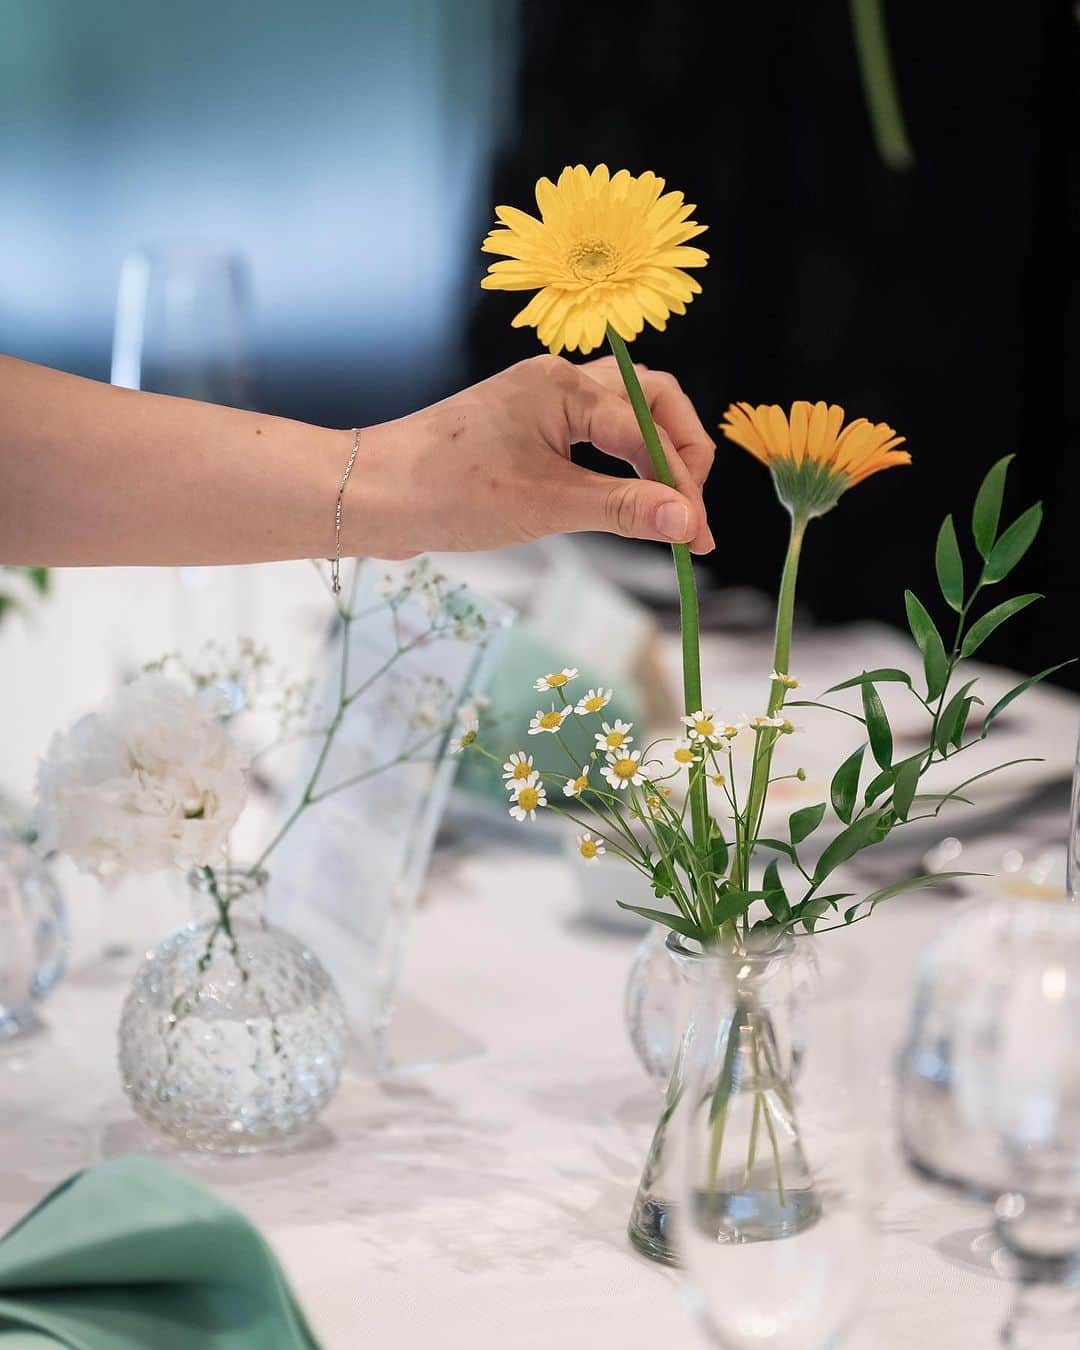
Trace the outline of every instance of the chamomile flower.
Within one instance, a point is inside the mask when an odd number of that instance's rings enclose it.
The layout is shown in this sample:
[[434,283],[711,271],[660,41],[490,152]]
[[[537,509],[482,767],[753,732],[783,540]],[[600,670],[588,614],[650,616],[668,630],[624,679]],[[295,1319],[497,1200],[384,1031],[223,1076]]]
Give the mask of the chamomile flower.
[[723,787],[726,781],[725,775],[721,773],[716,773],[711,775],[709,780],[715,787]]
[[547,732],[554,734],[558,732],[566,718],[571,714],[572,709],[569,705],[561,708],[552,707],[549,711],[538,710],[530,722],[527,734],[535,735]]
[[640,786],[644,780],[641,772],[640,757],[641,752],[636,750],[620,749],[608,753],[606,757],[607,762],[601,771],[603,776],[615,790],[625,789],[628,785]]
[[750,719],[749,726],[755,730],[764,730],[772,728],[779,729],[783,729],[786,720],[781,716],[777,715],[758,715]]
[[584,716],[600,712],[611,700],[613,696],[613,689],[589,689],[587,693],[580,698],[574,710],[577,715]]
[[685,716],[680,720],[687,726],[690,741],[698,741],[715,747],[719,745],[722,733],[718,727],[716,715],[713,711],[700,710],[692,714]]
[[659,819],[663,818],[664,814],[662,798],[659,794],[654,792],[647,795],[645,799],[646,806],[653,818]]
[[511,753],[507,761],[502,766],[504,780],[511,784],[523,781],[529,778],[533,772],[533,755],[528,755],[523,751],[516,751]]
[[721,722],[718,729],[721,736],[727,741],[733,740],[739,733],[745,729],[746,723],[743,719],[726,722]]
[[578,837],[578,852],[586,864],[594,864],[607,852],[602,840],[593,837],[588,831]]
[[770,681],[779,684],[784,688],[789,690],[794,689],[799,687],[799,681],[789,674],[773,671],[770,676]]
[[583,772],[580,776],[568,781],[563,788],[564,795],[569,798],[577,797],[589,787],[589,780],[587,772]]
[[571,680],[577,676],[578,668],[565,668],[560,671],[548,674],[537,679],[533,686],[536,691],[545,692],[562,688]]
[[699,760],[695,748],[695,743],[689,739],[683,739],[676,742],[671,752],[671,756],[677,769],[688,769]]
[[629,734],[634,723],[616,719],[613,725],[606,722],[602,723],[602,730],[596,733],[594,737],[597,749],[604,751],[610,751],[619,750],[629,746],[632,742],[632,738]]
[[513,787],[513,801],[509,809],[509,814],[518,821],[535,820],[535,813],[537,809],[547,806],[546,790],[538,774],[533,773],[530,778]]
[[464,722],[459,735],[451,740],[449,748],[451,754],[459,753],[476,742],[479,729],[479,721],[474,717]]

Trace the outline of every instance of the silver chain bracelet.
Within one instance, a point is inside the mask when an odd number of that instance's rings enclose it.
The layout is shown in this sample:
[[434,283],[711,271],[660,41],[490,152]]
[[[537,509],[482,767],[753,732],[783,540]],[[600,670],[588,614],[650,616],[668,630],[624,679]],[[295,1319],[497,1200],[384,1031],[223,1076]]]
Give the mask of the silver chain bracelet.
[[352,428],[353,438],[353,445],[344,470],[337,496],[335,512],[335,557],[330,561],[331,588],[334,595],[340,594],[341,532],[343,497],[359,449],[361,432],[361,428]]

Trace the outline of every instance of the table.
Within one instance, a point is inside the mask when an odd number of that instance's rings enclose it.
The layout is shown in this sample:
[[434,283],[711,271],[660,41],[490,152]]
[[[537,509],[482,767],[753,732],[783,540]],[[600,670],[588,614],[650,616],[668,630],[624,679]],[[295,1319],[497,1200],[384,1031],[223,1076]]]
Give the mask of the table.
[[[47,1008],[47,1031],[0,1053],[3,1152],[0,1164],[0,1226],[6,1227],[64,1175],[101,1157],[150,1148],[171,1159],[247,1213],[269,1236],[328,1350],[352,1350],[359,1344],[400,1347],[647,1348],[700,1343],[681,1301],[679,1275],[636,1256],[625,1239],[625,1221],[660,1102],[633,1057],[622,1023],[622,990],[635,938],[583,923],[565,860],[507,842],[438,858],[406,960],[405,989],[482,1050],[415,1076],[376,1084],[350,1073],[313,1137],[290,1153],[231,1159],[180,1157],[155,1141],[130,1115],[114,1069],[114,1030],[125,984],[88,968],[68,981]],[[867,1315],[851,1342],[852,1350],[903,1350],[907,1346],[957,1350],[991,1344],[1007,1303],[1008,1285],[989,1265],[981,1212],[916,1181],[890,1156],[882,1178],[878,1209],[880,1238]],[[898,1041],[916,953],[947,913],[950,902],[919,893],[880,910],[873,921],[834,937],[872,971],[869,1006],[886,1048]]]

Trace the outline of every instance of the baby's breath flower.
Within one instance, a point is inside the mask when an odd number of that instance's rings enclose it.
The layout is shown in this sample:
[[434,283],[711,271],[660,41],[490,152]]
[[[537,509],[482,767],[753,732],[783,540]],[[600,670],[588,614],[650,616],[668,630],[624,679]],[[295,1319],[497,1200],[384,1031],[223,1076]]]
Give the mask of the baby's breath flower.
[[473,718],[464,724],[461,733],[451,740],[449,748],[452,754],[459,753],[476,742],[479,729],[479,724],[477,718]]
[[560,671],[543,676],[537,679],[534,684],[534,690],[541,692],[562,688],[579,673],[577,668],[565,668]]
[[688,727],[689,738],[717,747],[722,733],[717,728],[715,712],[699,710],[694,713],[683,717],[681,721]]
[[603,776],[614,789],[621,790],[630,785],[638,786],[644,781],[641,772],[640,751],[618,750],[607,753],[607,762],[602,771]]
[[510,784],[523,781],[529,778],[533,771],[533,755],[526,755],[524,751],[517,751],[511,753],[507,762],[503,764],[503,777]]
[[589,780],[587,772],[583,772],[580,776],[567,782],[563,788],[564,795],[570,798],[578,796],[589,787]]
[[530,722],[527,734],[534,735],[548,732],[553,734],[559,731],[564,721],[570,714],[572,710],[569,706],[559,708],[552,707],[549,711],[538,710]]
[[613,696],[613,689],[590,689],[578,702],[574,710],[579,715],[584,716],[600,712],[611,700]]
[[607,852],[602,840],[593,837],[588,831],[578,837],[578,848],[581,858],[588,864],[594,864]]
[[770,681],[774,683],[778,683],[785,689],[794,689],[799,687],[799,681],[789,674],[773,671],[770,676]]
[[632,743],[632,738],[629,734],[633,726],[633,722],[626,722],[620,719],[616,719],[613,725],[603,721],[601,731],[596,733],[594,737],[596,745],[599,750],[606,751],[618,750],[628,746]]
[[536,809],[547,806],[546,790],[538,774],[532,774],[529,779],[513,787],[514,799],[509,809],[509,814],[517,820],[523,822],[527,819],[534,820]]

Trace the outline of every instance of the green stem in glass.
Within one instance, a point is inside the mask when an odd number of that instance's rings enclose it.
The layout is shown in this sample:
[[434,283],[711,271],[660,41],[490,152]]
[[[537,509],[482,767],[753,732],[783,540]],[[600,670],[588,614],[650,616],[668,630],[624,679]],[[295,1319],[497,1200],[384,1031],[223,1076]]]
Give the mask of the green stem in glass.
[[[684,703],[687,716],[696,712],[703,706],[701,680],[699,607],[692,561],[688,545],[675,543],[672,548],[680,600]],[[607,339],[615,358],[657,479],[667,487],[674,487],[674,480],[652,415],[625,342],[609,323],[607,330]],[[709,839],[709,819],[706,782],[701,774],[690,785],[691,812],[694,842],[703,850]]]
[[[767,794],[773,750],[779,734],[775,729],[768,728],[758,732],[742,829],[737,885],[748,889],[750,861],[753,853]],[[807,521],[806,517],[793,514],[788,548],[783,570],[778,598],[774,651],[774,673],[788,674],[798,567]],[[773,681],[767,710],[770,717],[776,715],[783,705],[787,690],[781,681]]]

